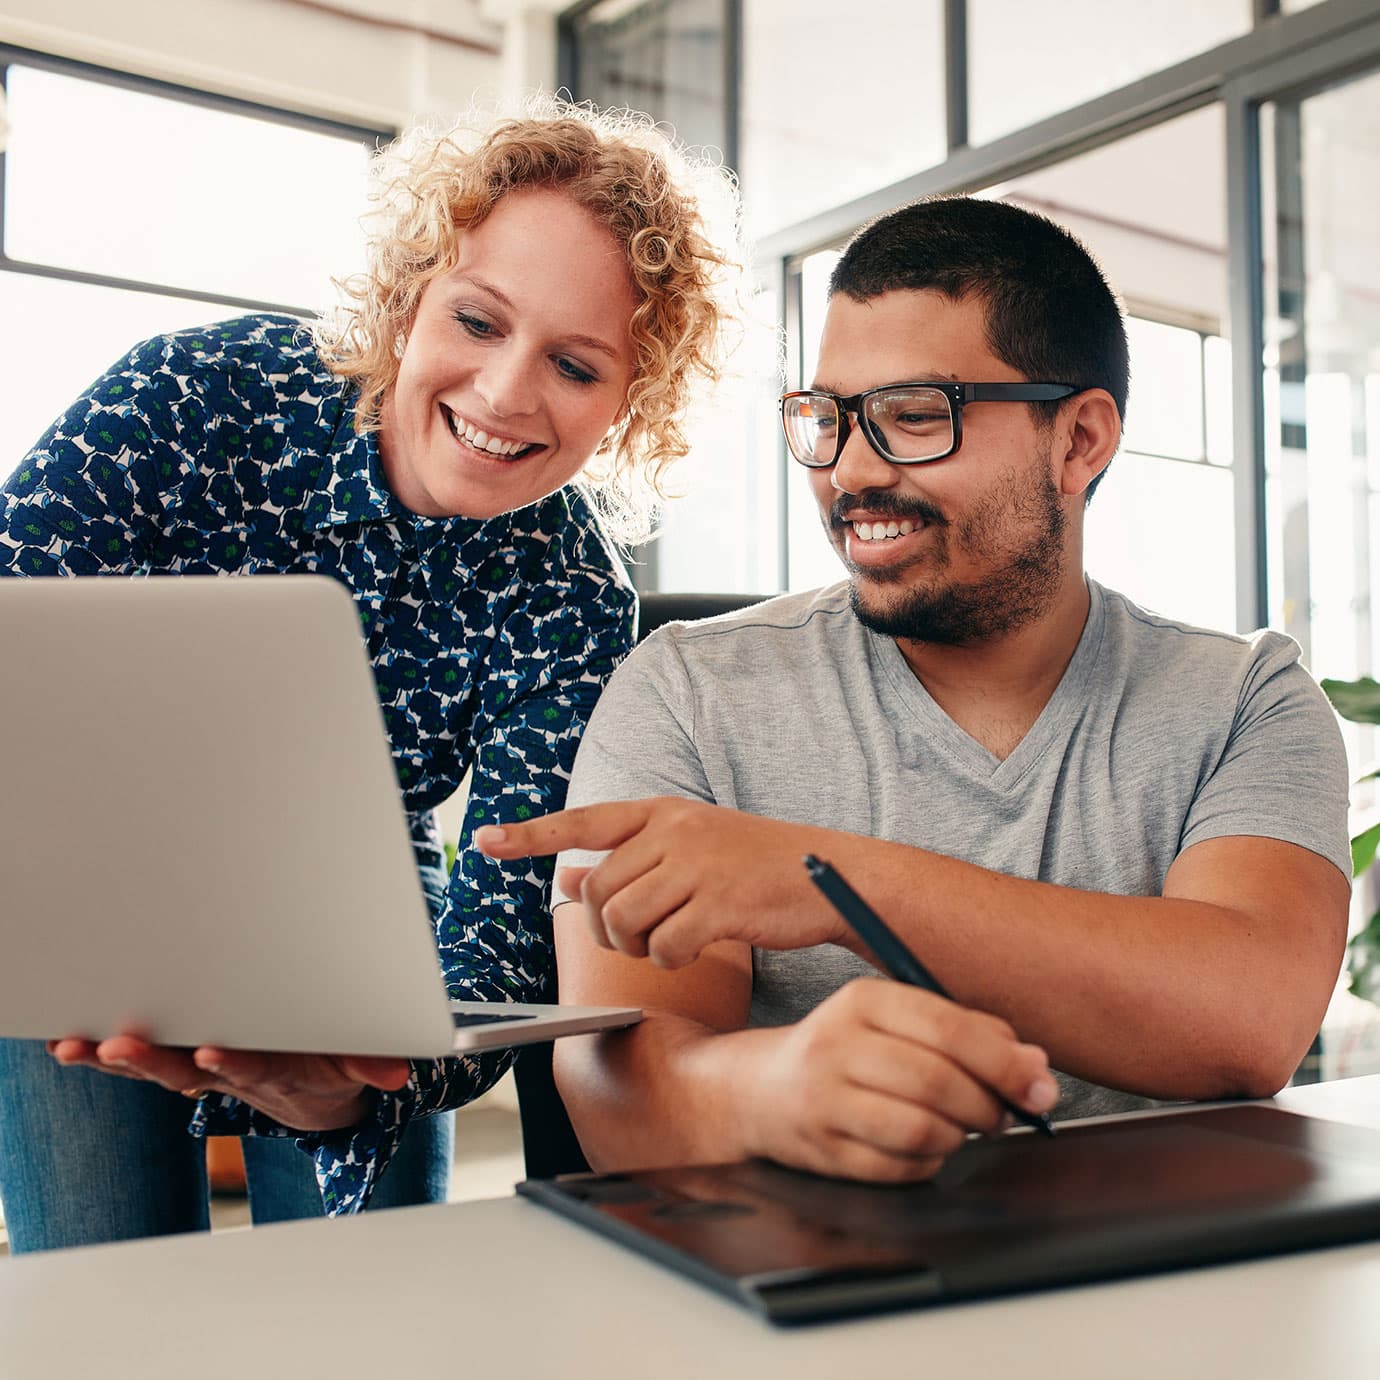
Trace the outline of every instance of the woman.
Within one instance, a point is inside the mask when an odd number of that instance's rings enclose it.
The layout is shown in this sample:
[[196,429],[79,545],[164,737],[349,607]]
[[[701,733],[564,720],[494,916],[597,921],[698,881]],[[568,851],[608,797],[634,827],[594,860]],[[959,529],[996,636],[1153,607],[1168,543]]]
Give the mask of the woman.
[[[498,864],[465,848],[447,880],[432,812],[472,768],[466,836],[502,802],[505,813],[559,809],[577,739],[602,683],[631,643],[634,599],[600,529],[625,542],[647,535],[663,469],[687,449],[679,424],[694,378],[715,378],[734,289],[734,258],[708,230],[716,204],[731,216],[732,198],[722,175],[691,169],[647,123],[560,107],[477,134],[416,131],[379,157],[367,273],[344,284],[349,305],[309,332],[287,317],[248,317],[143,343],[76,401],[0,491],[0,575],[322,572],[343,582],[358,603],[448,983],[454,997],[541,999],[552,974],[546,871]],[[195,1094],[194,1133],[243,1133],[255,1221],[444,1198],[451,1118],[417,1115],[474,1098],[502,1074],[510,1055],[422,1063],[158,1048],[123,1036],[101,1043],[0,1041],[0,1190],[15,1251],[206,1227],[202,1142],[183,1134]]]

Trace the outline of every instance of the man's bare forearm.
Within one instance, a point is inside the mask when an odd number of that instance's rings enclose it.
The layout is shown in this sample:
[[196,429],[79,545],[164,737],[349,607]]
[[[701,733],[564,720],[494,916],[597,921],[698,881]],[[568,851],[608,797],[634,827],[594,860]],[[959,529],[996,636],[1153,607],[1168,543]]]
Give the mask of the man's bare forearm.
[[1336,978],[1345,934],[1347,884],[1334,867],[1320,860],[1312,885],[1283,916],[1276,900],[1262,893],[1272,885],[1268,870],[1201,881],[1199,890],[1215,898],[1114,896],[1019,879],[921,850],[844,834],[837,843],[835,861],[932,970],[958,1002],[1003,1016],[1027,1039],[1043,1045],[1055,1066],[1086,1080],[1158,1097],[1269,1095],[1287,1080],[1315,1033]]
[[[840,942],[864,950],[810,881],[799,859],[807,851],[830,861],[907,943],[960,1005],[994,1014],[1047,1052],[1054,1066],[1087,1081],[1158,1098],[1268,1095],[1284,1084],[1310,1045],[1335,983],[1345,937],[1348,881],[1332,862],[1302,847],[1261,837],[1221,837],[1194,844],[1173,861],[1159,896],[1119,896],[1017,878],[912,846],[750,815],[697,802],[665,798],[588,807],[509,828],[498,849],[592,846],[612,850],[598,868],[578,870],[579,913],[599,951],[651,958],[654,971],[680,972],[718,941],[777,951]],[[654,858],[656,885],[634,886]]]
[[769,1029],[721,1032],[669,1012],[649,1011],[636,1027],[587,1039],[557,1041],[553,1064],[557,1083],[587,1159],[596,1170],[733,1161],[759,1152],[751,1124],[751,1080],[755,1064],[781,1032]]

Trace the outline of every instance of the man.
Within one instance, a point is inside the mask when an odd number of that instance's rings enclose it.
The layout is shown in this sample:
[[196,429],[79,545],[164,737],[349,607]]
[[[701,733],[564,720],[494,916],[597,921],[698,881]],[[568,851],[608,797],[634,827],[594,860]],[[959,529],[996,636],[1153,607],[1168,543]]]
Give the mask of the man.
[[[731,1159],[756,1153],[822,1172],[883,1180],[926,1177],[973,1130],[996,1133],[1008,1123],[996,1095],[1040,1113],[1062,1092],[1061,1117],[1130,1109],[1151,1100],[1269,1095],[1287,1081],[1314,1036],[1338,972],[1348,911],[1347,772],[1335,719],[1286,638],[1267,632],[1250,639],[1186,627],[1142,610],[1083,576],[1084,505],[1117,448],[1127,389],[1126,335],[1114,297],[1084,248],[1052,223],[1002,203],[953,198],[916,203],[882,218],[856,236],[835,270],[813,389],[782,399],[782,420],[849,577],[846,584],[653,636],[613,678],[582,743],[565,813],[475,835],[495,857],[578,848],[558,875],[557,948],[563,999],[641,1004],[649,1014],[636,1030],[559,1046],[556,1077],[591,1162],[601,1168]],[[933,972],[953,1001],[886,980],[806,876],[804,853],[831,861]]]

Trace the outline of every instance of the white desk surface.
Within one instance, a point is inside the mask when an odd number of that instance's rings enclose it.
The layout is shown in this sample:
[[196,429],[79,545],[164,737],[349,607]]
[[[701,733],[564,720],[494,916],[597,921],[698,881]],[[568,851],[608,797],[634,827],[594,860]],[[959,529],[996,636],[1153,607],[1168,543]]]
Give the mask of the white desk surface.
[[[167,1380],[342,1375],[366,1377],[596,1377],[600,1380],[833,1380],[881,1375],[1009,1376],[1029,1380],[1375,1380],[1380,1374],[1380,1242],[1141,1279],[796,1330],[778,1330],[730,1302],[525,1200],[512,1198],[256,1229],[96,1247],[0,1261],[0,1376],[7,1380]],[[1314,1115],[1380,1127],[1379,1076],[1289,1090],[1278,1103]]]

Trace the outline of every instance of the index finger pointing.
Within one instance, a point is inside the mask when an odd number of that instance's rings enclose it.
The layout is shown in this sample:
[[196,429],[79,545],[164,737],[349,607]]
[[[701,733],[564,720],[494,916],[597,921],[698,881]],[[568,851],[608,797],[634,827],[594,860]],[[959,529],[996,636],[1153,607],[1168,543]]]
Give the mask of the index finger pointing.
[[529,820],[497,826],[485,825],[476,830],[473,836],[474,845],[488,856],[501,859],[554,854],[568,848],[602,851],[614,848],[640,830],[647,821],[650,801],[627,801],[576,807]]

